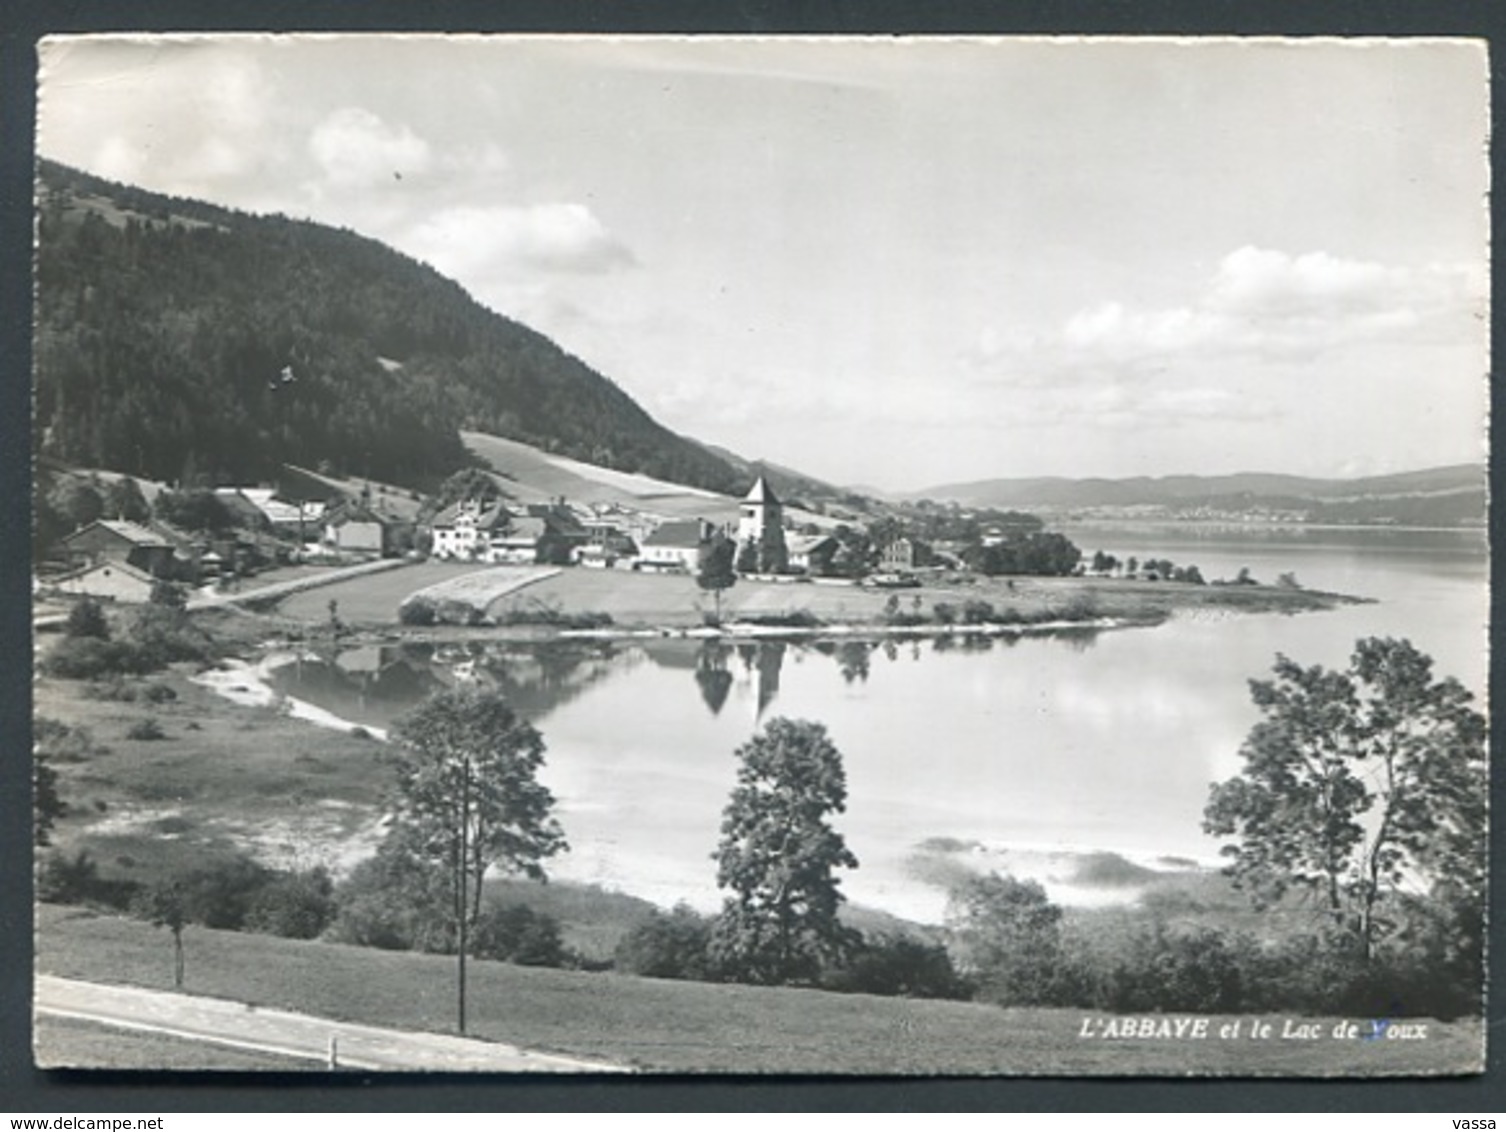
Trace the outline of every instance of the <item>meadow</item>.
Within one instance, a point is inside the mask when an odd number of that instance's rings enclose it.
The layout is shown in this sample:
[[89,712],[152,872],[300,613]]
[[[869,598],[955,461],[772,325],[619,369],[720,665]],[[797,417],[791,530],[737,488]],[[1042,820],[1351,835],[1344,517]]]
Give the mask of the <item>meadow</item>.
[[[470,1032],[473,1037],[511,1042],[527,1048],[623,1062],[652,1073],[723,1073],[946,1075],[1422,1075],[1458,1073],[1481,1063],[1482,1029],[1478,1022],[1426,1023],[1426,1037],[1416,1040],[1334,1039],[1334,1029],[1351,1019],[1209,1016],[1206,1038],[1103,1037],[1098,1015],[1075,1009],[1001,1008],[978,1004],[835,994],[823,991],[693,983],[475,961],[471,966]],[[422,1031],[452,1032],[454,963],[447,958],[189,928],[185,931],[186,991],[339,1019]],[[71,908],[39,907],[37,971],[87,980],[107,971],[115,983],[171,989],[171,948],[167,933],[136,921]],[[128,1036],[111,1052],[103,1035],[89,1047],[96,1056],[132,1058]],[[1278,1036],[1305,1026],[1319,1036],[1309,1039]],[[1270,1037],[1251,1037],[1256,1021],[1270,1023]]]

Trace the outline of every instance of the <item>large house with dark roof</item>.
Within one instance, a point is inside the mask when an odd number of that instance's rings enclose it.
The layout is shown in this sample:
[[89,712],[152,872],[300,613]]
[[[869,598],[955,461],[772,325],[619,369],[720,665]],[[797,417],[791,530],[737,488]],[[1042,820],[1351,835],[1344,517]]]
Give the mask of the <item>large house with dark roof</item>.
[[324,541],[327,546],[340,552],[381,556],[395,553],[397,549],[396,525],[388,518],[378,514],[362,503],[344,502],[333,506],[326,514],[324,520]]
[[60,542],[71,563],[76,568],[110,562],[127,564],[154,577],[166,577],[171,571],[175,552],[173,544],[164,536],[149,528],[131,521],[100,519],[62,538]]

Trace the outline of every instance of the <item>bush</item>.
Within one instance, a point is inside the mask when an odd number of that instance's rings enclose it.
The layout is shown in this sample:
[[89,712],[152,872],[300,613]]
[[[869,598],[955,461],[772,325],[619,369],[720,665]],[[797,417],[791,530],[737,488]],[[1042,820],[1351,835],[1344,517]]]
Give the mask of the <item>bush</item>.
[[624,935],[614,953],[614,965],[617,970],[632,974],[660,978],[708,981],[716,978],[715,966],[709,953],[713,921],[697,913],[687,905],[679,904],[668,914],[656,911]]
[[145,673],[158,670],[172,663],[187,661],[201,662],[210,658],[213,652],[209,638],[199,629],[195,628],[184,610],[161,605],[147,604],[136,609],[129,628],[130,636],[137,653],[134,671]]
[[35,889],[38,900],[51,903],[95,905],[121,911],[129,907],[139,886],[130,881],[101,878],[96,862],[84,851],[80,851],[70,858],[59,852],[50,854],[42,860],[37,871]]
[[396,848],[385,844],[375,856],[359,863],[335,890],[337,913],[324,936],[334,942],[385,949],[453,953],[456,944],[448,924],[449,888],[443,869],[418,860]]
[[1057,1005],[1064,999],[1061,909],[1050,901],[1040,883],[992,874],[972,877],[952,891],[947,908],[948,949],[959,971],[976,984],[978,998],[1001,1005]]
[[510,608],[495,615],[493,619],[495,624],[507,626],[545,625],[554,627],[572,629],[590,629],[605,628],[613,625],[613,619],[609,613],[592,611],[566,612],[552,605],[537,603],[531,606]]
[[1091,593],[1082,593],[1074,596],[1061,606],[1051,612],[1052,619],[1071,621],[1084,621],[1097,619],[1100,609],[1096,596]]
[[1105,983],[1103,1008],[1119,1012],[1176,1011],[1220,1013],[1247,1010],[1240,957],[1223,930],[1198,926],[1172,931],[1160,920],[1136,932],[1125,952],[1113,966]]
[[136,659],[135,650],[128,642],[104,640],[99,638],[67,636],[55,643],[42,662],[43,673],[65,679],[96,679],[103,676],[135,671]]
[[262,888],[272,880],[274,874],[247,856],[236,856],[192,871],[178,880],[176,886],[182,894],[185,913],[188,919],[205,927],[229,930],[240,930],[244,927],[250,910]]
[[91,683],[88,690],[89,698],[99,701],[116,702],[134,702],[139,698],[140,690],[134,683],[127,682],[120,674],[113,674],[109,678]]
[[336,913],[333,884],[327,872],[321,867],[302,873],[283,873],[261,885],[250,899],[244,922],[245,930],[288,938],[311,939],[318,937],[333,920]]
[[815,628],[823,624],[822,620],[808,609],[799,609],[783,612],[739,615],[738,620],[747,624],[772,627]]
[[878,934],[863,939],[841,967],[823,976],[822,987],[834,991],[918,998],[967,999],[974,993],[974,986],[958,974],[944,946],[901,935]]
[[187,592],[184,587],[169,581],[159,580],[154,584],[150,593],[150,601],[154,604],[174,609],[185,609],[187,604]]
[[403,625],[422,626],[432,625],[436,622],[437,612],[434,601],[424,597],[415,597],[404,601],[399,608],[399,620]]
[[526,904],[507,904],[485,910],[479,918],[472,937],[470,950],[477,958],[499,960],[526,966],[557,967],[565,965],[566,955],[557,920],[544,913],[536,912]]
[[161,726],[154,719],[146,718],[133,723],[126,732],[126,737],[133,740],[142,741],[151,741],[162,740],[167,737]]
[[126,639],[105,639],[89,636],[66,636],[54,645],[42,663],[42,670],[50,675],[68,679],[95,679],[126,674],[140,675],[156,671],[173,662],[207,660],[212,652],[209,639],[201,630],[194,629],[185,611],[149,604],[136,609],[127,627]]
[[995,620],[996,613],[992,604],[986,600],[976,599],[969,599],[964,602],[961,612],[960,619],[961,624],[985,624]]
[[107,640],[110,635],[109,625],[103,609],[99,602],[90,598],[86,598],[73,606],[68,615],[65,625],[66,636],[70,638],[88,638]]
[[37,755],[54,763],[75,763],[84,761],[98,753],[105,753],[106,749],[96,745],[91,732],[86,728],[64,724],[47,717],[37,716],[33,724],[33,740],[34,750]]

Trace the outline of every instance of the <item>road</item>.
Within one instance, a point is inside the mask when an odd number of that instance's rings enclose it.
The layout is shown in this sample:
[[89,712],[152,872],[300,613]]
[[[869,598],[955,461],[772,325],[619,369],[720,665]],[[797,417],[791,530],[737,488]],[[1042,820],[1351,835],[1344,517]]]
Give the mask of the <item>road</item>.
[[332,567],[318,574],[309,574],[282,582],[242,590],[199,592],[188,599],[187,608],[191,611],[286,596],[366,574],[386,571],[412,565],[411,560],[386,558],[369,561],[346,567]]
[[34,984],[34,1009],[38,1014],[78,1019],[121,1029],[152,1032],[185,1039],[306,1058],[328,1065],[332,1049],[337,1067],[374,1070],[518,1073],[631,1073],[630,1067],[524,1050],[510,1045],[428,1033],[400,1031],[337,1021],[218,999],[38,975]]

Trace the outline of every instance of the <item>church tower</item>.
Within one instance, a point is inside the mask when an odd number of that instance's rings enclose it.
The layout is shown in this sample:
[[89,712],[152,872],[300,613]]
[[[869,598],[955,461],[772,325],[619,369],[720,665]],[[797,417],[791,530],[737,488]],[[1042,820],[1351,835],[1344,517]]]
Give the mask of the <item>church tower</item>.
[[759,568],[761,572],[777,572],[786,569],[787,557],[783,528],[782,505],[763,475],[759,477],[740,505],[737,541],[740,548],[751,541],[757,549]]

